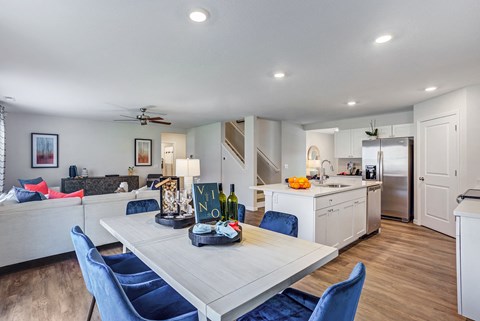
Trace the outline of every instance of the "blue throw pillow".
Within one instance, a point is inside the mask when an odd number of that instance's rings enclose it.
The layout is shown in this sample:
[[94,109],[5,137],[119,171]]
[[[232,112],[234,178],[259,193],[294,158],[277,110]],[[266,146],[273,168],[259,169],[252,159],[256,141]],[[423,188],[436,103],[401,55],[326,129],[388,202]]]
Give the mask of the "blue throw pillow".
[[33,184],[35,185],[40,183],[44,180],[43,179],[42,177],[36,177],[38,178],[30,179],[18,179],[19,182],[22,188],[24,188],[24,185],[27,184]]
[[20,203],[34,201],[40,201],[46,199],[46,198],[42,193],[29,191],[22,188],[15,187],[15,196],[18,202]]
[[159,190],[159,188],[157,188],[154,186],[160,182],[160,180],[154,180],[152,183],[151,187],[149,188],[152,190]]

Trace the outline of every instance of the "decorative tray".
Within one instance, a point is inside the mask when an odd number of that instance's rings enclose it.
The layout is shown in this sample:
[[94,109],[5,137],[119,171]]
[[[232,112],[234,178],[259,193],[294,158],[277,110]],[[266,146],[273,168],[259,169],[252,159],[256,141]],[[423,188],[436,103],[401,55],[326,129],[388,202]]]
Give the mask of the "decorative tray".
[[179,229],[187,227],[195,224],[195,218],[193,215],[188,217],[178,218],[179,217],[170,218],[166,218],[163,214],[159,213],[155,215],[155,222],[162,225],[169,226],[173,227],[173,229]]
[[214,245],[227,244],[236,242],[240,242],[242,239],[242,229],[239,225],[240,230],[237,235],[233,238],[229,238],[225,236],[217,234],[213,231],[207,234],[194,234],[192,231],[194,227],[190,227],[188,231],[190,240],[192,241],[192,245],[199,247],[206,245]]

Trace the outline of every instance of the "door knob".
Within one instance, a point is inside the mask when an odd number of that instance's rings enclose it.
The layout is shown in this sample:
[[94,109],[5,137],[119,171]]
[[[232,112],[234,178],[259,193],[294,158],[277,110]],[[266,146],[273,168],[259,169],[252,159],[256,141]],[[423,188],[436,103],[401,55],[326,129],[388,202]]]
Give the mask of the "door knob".
[[424,181],[425,180],[424,177],[419,177],[420,182],[421,181]]

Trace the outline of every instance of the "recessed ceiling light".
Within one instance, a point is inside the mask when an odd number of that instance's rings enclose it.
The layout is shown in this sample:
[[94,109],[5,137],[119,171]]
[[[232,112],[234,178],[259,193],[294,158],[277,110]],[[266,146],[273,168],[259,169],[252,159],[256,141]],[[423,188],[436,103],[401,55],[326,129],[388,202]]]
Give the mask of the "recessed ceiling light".
[[209,15],[208,11],[207,11],[204,9],[199,8],[193,10],[189,13],[189,17],[192,21],[197,22],[199,23],[204,22],[208,19]]
[[10,101],[15,101],[15,98],[11,96],[4,96],[4,99]]
[[346,104],[349,106],[353,106],[357,104],[357,102],[355,101],[350,101]]
[[274,78],[279,79],[281,79],[285,77],[285,73],[283,72],[277,72],[273,74]]
[[384,35],[383,35],[375,39],[375,42],[379,44],[382,44],[388,42],[393,39],[392,35],[388,34]]
[[431,92],[436,90],[438,88],[434,86],[429,87],[425,88],[426,93],[427,92]]

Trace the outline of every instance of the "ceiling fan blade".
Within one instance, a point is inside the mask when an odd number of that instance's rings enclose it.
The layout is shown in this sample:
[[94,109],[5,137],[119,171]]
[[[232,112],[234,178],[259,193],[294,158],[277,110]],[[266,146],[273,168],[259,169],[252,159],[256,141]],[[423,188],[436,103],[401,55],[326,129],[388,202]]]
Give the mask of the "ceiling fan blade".
[[147,119],[150,120],[164,120],[164,118],[160,117],[151,117],[147,116]]
[[136,119],[123,119],[119,120],[117,119],[113,121],[139,121]]
[[168,114],[164,113],[158,112],[147,111],[149,110],[145,111],[146,114],[151,114],[162,115],[164,116]]
[[150,120],[148,121],[154,123],[158,124],[171,125],[171,122],[164,121]]
[[119,115],[122,117],[129,118],[137,120],[137,118],[135,117],[124,115]]

